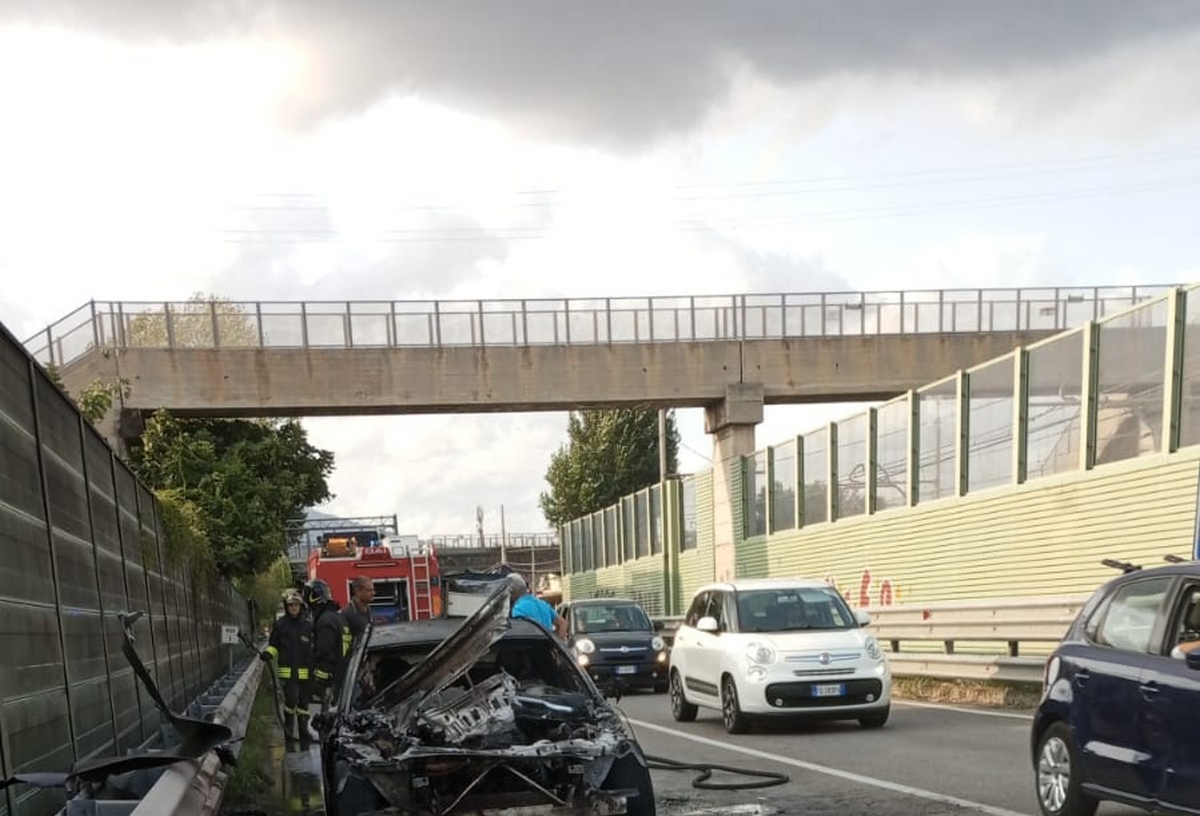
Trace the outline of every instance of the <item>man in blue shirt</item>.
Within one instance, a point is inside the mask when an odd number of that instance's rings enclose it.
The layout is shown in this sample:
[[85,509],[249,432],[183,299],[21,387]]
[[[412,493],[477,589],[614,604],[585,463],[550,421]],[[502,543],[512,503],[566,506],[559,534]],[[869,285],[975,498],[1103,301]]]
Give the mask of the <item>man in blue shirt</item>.
[[568,626],[566,621],[546,602],[533,594],[523,576],[511,572],[508,576],[511,596],[511,617],[516,618],[524,618],[534,621],[561,639],[565,638]]

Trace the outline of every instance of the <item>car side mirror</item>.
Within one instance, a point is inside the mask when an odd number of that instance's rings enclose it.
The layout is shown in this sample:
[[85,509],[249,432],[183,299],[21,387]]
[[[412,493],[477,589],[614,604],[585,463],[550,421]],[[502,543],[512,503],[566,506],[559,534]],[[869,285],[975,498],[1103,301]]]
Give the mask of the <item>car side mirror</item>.
[[709,616],[705,616],[698,619],[696,626],[697,630],[714,634],[719,632],[719,626],[715,617]]
[[1196,670],[1200,670],[1200,650],[1193,650],[1188,652],[1184,655],[1185,663],[1189,669]]
[[662,631],[665,627],[665,622],[661,620],[653,620],[653,627],[654,631]]
[[857,609],[854,612],[855,618],[860,627],[866,627],[870,625],[872,618],[865,610]]

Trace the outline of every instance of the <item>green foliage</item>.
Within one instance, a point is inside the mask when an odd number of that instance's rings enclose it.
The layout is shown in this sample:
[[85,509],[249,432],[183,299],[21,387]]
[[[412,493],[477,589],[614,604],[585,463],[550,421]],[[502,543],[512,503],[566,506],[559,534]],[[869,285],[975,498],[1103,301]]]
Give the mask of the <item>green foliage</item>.
[[[571,413],[568,422],[568,442],[553,455],[545,477],[551,489],[539,496],[539,504],[548,522],[555,527],[615,503],[623,497],[659,481],[658,410],[652,407],[611,410],[589,410]],[[669,474],[677,471],[679,438],[673,412],[667,414],[667,465]]]
[[195,506],[210,544],[219,574],[228,578],[258,574],[273,564],[285,551],[284,531],[290,522],[302,518],[305,508],[330,499],[327,478],[333,467],[333,453],[312,447],[298,421],[182,419],[160,410],[149,419],[141,438],[130,445],[130,461],[138,475],[153,489],[172,491]]
[[128,394],[128,381],[124,380],[117,382],[105,382],[97,379],[84,389],[75,401],[82,416],[94,425],[103,419],[113,407],[116,397]]
[[[116,399],[129,394],[129,381],[125,379],[108,382],[96,379],[77,396],[67,393],[59,368],[53,363],[48,363],[45,370],[51,382],[66,393],[86,420],[94,425],[102,420],[112,408]],[[108,351],[102,352],[107,355]]]
[[191,570],[194,583],[198,585],[211,582],[217,577],[216,562],[209,539],[205,531],[203,515],[198,506],[190,500],[179,489],[163,489],[156,491],[159,507],[164,539],[163,544],[167,560],[174,564],[185,562]]
[[239,594],[251,600],[254,605],[256,618],[255,625],[261,628],[271,624],[280,608],[283,592],[292,586],[292,576],[290,564],[286,557],[281,555],[274,563],[260,573],[245,577],[235,577],[233,583]]

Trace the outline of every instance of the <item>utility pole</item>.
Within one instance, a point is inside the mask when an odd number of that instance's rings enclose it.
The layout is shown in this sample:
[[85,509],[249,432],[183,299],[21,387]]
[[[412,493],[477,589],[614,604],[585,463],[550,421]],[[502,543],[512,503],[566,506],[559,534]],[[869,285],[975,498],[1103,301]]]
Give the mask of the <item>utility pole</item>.
[[501,563],[507,563],[507,540],[504,505],[500,504],[500,511],[501,545]]
[[667,465],[668,459],[667,457],[666,408],[660,408],[658,418],[658,438],[660,483],[667,479]]
[[485,546],[483,524],[484,512],[482,506],[477,505],[476,513],[478,544],[482,550]]

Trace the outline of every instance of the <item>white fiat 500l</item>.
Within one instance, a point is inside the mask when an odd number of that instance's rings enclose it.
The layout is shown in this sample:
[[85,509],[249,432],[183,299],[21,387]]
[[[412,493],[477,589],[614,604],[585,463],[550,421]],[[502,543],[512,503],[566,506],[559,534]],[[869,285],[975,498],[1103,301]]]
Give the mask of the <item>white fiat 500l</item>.
[[835,588],[822,581],[795,579],[764,579],[712,584],[698,590],[676,634],[670,656],[670,703],[675,721],[692,721],[699,705],[720,710],[728,733],[744,733],[754,717],[800,716],[823,719],[857,719],[863,727],[881,727],[889,717],[891,677],[887,659],[873,635],[865,628],[870,619],[866,612],[853,612]]

